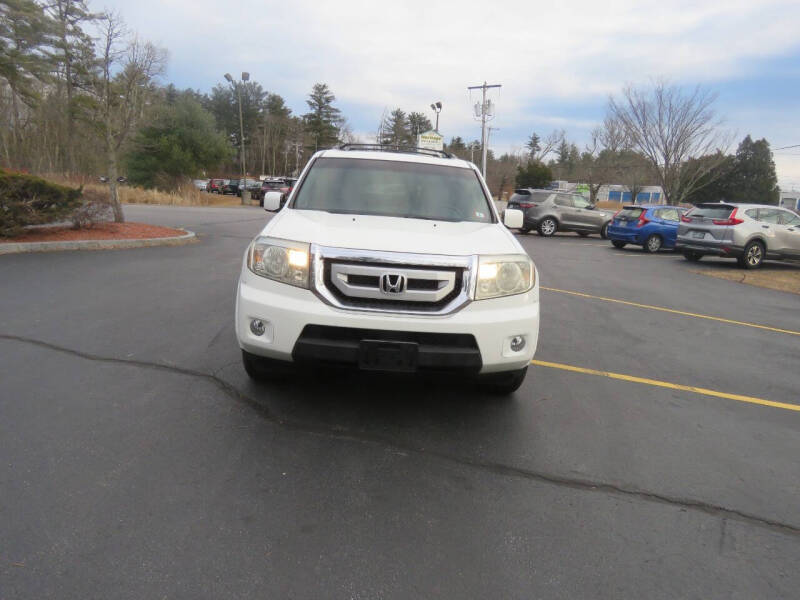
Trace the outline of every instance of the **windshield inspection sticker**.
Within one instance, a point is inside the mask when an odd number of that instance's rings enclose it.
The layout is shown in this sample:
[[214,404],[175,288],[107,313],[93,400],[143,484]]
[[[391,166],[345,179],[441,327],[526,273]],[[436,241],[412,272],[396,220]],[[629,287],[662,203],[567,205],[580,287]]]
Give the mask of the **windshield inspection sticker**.
[[485,216],[485,214],[484,213],[479,211],[475,211],[475,216],[478,218],[484,218]]

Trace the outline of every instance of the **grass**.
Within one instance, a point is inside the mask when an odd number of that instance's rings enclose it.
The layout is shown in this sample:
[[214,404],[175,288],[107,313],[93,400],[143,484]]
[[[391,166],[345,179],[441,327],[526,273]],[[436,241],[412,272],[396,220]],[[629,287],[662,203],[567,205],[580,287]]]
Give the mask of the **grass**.
[[800,265],[794,264],[765,262],[759,270],[747,270],[739,269],[735,262],[729,263],[715,263],[714,268],[696,269],[695,273],[726,280],[800,295]]
[[[165,191],[122,184],[118,186],[118,192],[121,203],[126,204],[138,204],[184,206],[210,206],[229,207],[241,205],[241,199],[236,196],[224,196],[217,194],[211,194],[198,190],[191,184],[186,184],[173,191]],[[108,185],[86,177],[66,177],[58,175],[42,175],[47,179],[54,182],[75,187],[83,185],[85,197],[90,201],[95,200],[99,201],[107,200],[109,193]],[[248,205],[252,205],[253,201],[248,201]]]

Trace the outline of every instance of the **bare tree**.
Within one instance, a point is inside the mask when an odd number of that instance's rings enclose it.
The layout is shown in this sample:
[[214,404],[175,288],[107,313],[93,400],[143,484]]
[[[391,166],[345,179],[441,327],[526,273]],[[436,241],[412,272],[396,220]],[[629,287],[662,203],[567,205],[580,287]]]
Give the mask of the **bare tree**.
[[563,130],[555,130],[542,141],[534,131],[527,145],[529,158],[533,161],[543,162],[544,158],[558,147],[566,137],[565,131]]
[[152,80],[163,72],[166,62],[166,53],[149,42],[142,43],[137,37],[129,38],[121,18],[116,13],[105,13],[101,18],[101,34],[102,52],[100,58],[100,73],[95,83],[95,93],[100,115],[98,126],[102,129],[107,161],[110,193],[109,197],[116,222],[124,222],[124,217],[118,195],[119,160],[122,148],[142,116],[148,96],[152,93]]
[[662,82],[657,82],[650,88],[645,89],[630,87],[625,88],[620,99],[610,98],[608,110],[610,117],[618,122],[624,130],[632,148],[645,156],[653,166],[668,203],[677,204],[682,202],[712,173],[717,165],[717,161],[694,161],[690,159],[720,153],[730,145],[732,137],[721,132],[721,122],[717,117],[713,107],[717,95],[698,87],[689,92]]

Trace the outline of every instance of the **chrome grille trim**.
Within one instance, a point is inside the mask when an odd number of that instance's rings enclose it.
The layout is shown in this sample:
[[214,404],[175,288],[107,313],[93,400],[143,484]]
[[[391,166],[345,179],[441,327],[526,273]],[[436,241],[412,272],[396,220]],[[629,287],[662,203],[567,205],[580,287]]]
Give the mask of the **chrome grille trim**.
[[[458,256],[376,251],[329,247],[312,243],[310,250],[312,255],[312,291],[327,304],[344,310],[377,313],[409,314],[434,317],[451,314],[461,309],[471,301],[478,264],[478,256]],[[375,288],[352,285],[340,280],[337,275],[372,275],[389,272],[406,274],[409,279],[445,281],[444,288],[434,290],[405,290],[410,296],[388,295]],[[326,285],[325,276],[326,262],[330,268],[331,281],[343,296],[349,296],[362,302],[375,301],[374,305],[355,305],[341,299]],[[455,292],[455,296],[443,306],[432,308],[424,306],[446,298]],[[403,307],[380,305],[388,301],[399,301],[407,304]],[[456,269],[461,271],[460,289],[454,290],[457,284]],[[334,266],[342,266],[334,273]]]
[[[456,272],[452,270],[446,271],[414,269],[410,267],[400,266],[395,267],[366,265],[349,263],[339,263],[333,262],[331,266],[331,281],[344,295],[349,297],[420,302],[438,302],[452,292],[456,283]],[[381,289],[380,277],[389,273],[403,276],[404,289],[398,292],[387,292]],[[350,275],[374,278],[376,285],[364,285],[350,282]],[[414,289],[414,282],[421,280],[434,282],[435,289]]]

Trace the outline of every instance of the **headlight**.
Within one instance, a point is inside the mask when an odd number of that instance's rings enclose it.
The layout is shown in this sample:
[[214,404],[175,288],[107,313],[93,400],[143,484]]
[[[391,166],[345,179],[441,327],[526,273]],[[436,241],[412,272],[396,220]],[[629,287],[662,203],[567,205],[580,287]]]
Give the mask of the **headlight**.
[[481,256],[479,260],[478,275],[475,296],[475,300],[525,293],[534,286],[535,272],[533,262],[525,255],[501,255],[499,256]]
[[309,288],[310,245],[306,243],[266,237],[258,237],[252,243],[248,253],[248,267],[254,273],[260,276],[292,285],[305,288]]

